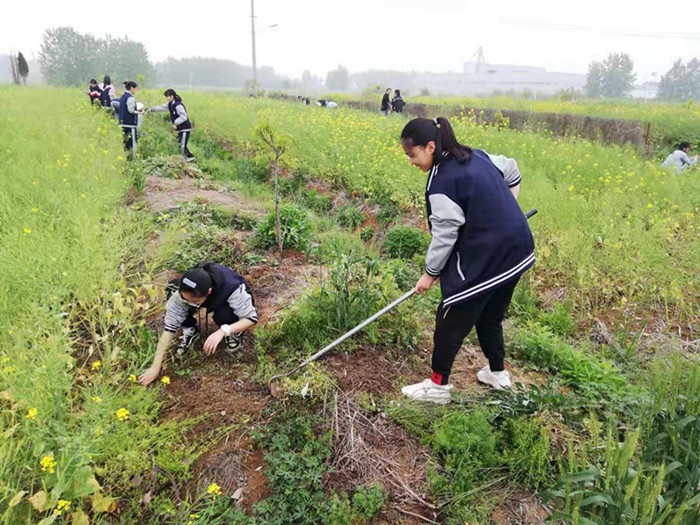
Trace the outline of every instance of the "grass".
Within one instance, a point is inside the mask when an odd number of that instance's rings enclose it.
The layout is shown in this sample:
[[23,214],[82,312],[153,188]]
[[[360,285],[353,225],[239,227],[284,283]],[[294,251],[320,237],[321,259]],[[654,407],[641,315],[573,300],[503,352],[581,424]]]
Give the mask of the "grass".
[[[158,119],[147,121],[141,151],[151,159],[127,163],[114,121],[78,102],[71,91],[4,88],[0,89],[0,139],[6,150],[0,164],[0,228],[7,242],[0,245],[0,331],[6,340],[0,355],[0,523],[233,523],[256,525],[290,522],[343,524],[371,523],[388,517],[395,487],[373,482],[331,491],[327,485],[336,429],[328,421],[333,379],[321,362],[281,384],[285,394],[266,408],[253,433],[255,445],[264,453],[270,495],[245,513],[213,482],[204,493],[175,490],[192,478],[194,462],[213,439],[185,438],[194,421],[159,422],[167,381],[150,390],[133,386],[134,375],[152,358],[156,337],[145,321],[162,311],[162,293],[150,283],[153,270],[180,269],[211,257],[241,269],[275,256],[251,247],[254,232],[265,226],[242,210],[224,211],[198,201],[161,215],[125,205],[127,192],[145,192],[147,174],[175,175],[183,170],[169,127]],[[522,206],[541,210],[532,223],[538,243],[539,265],[518,287],[506,336],[515,367],[545,374],[548,381],[502,393],[460,392],[447,408],[398,402],[394,395],[358,394],[361,408],[371,421],[402,426],[431,455],[427,481],[440,521],[487,523],[506,493],[519,490],[549,498],[560,521],[574,523],[694,523],[697,517],[700,476],[699,362],[692,356],[657,347],[638,352],[640,321],[632,317],[690,324],[697,322],[698,213],[697,180],[665,174],[630,150],[478,127],[466,115],[454,123],[462,139],[517,158],[525,175]],[[219,95],[192,94],[185,100],[199,125],[192,141],[200,175],[224,184],[261,209],[270,209],[269,161],[251,131],[261,118],[291,137],[281,182],[284,204],[295,206],[294,232],[302,230],[306,261],[325,266],[321,286],[309,289],[256,333],[256,358],[245,374],[265,383],[271,375],[325,345],[414,284],[422,269],[423,232],[412,227],[425,179],[408,166],[395,142],[401,122],[359,112],[323,110]],[[422,345],[420,317],[429,322],[438,300],[435,289],[428,296],[414,299],[343,346],[348,353],[360,345],[401,359],[400,366],[414,366],[407,353]],[[602,346],[589,341],[586,327],[601,314],[615,318],[614,341]],[[319,179],[331,184],[309,190],[309,183]]]
[[[119,134],[112,120],[78,102],[71,91],[0,88],[0,137],[4,148],[0,168],[0,225],[4,241],[0,247],[0,332],[5,340],[0,351],[0,433],[0,523],[36,522],[49,523],[66,513],[77,519],[94,509],[94,521],[101,522],[100,515],[118,508],[128,516],[132,476],[150,471],[167,453],[186,469],[196,454],[180,447],[187,424],[158,425],[159,390],[134,389],[128,377],[140,368],[154,341],[140,329],[140,317],[152,309],[153,290],[139,274],[137,254],[150,234],[150,222],[122,210],[128,182]],[[117,502],[112,495],[126,498],[126,503]]]
[[[524,176],[521,203],[522,209],[538,208],[540,212],[532,222],[537,244],[538,263],[534,269],[535,283],[545,283],[549,289],[566,289],[576,309],[591,317],[608,311],[619,317],[631,311],[644,317],[651,310],[664,315],[668,323],[692,321],[698,318],[698,281],[696,269],[700,264],[700,204],[697,177],[674,175],[660,169],[657,162],[643,159],[632,150],[577,140],[567,140],[478,126],[469,115],[452,120],[459,140],[492,152],[515,157]],[[189,103],[212,132],[245,151],[255,150],[251,129],[262,119],[291,137],[286,160],[288,171],[304,171],[361,197],[422,210],[424,177],[407,162],[396,141],[404,121],[351,110],[328,111],[271,100],[245,99],[216,94],[191,94]]]

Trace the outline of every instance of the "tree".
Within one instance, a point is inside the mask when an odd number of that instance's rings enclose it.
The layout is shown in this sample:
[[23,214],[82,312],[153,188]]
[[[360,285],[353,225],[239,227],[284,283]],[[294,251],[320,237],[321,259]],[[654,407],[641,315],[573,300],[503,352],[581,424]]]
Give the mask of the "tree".
[[326,82],[326,87],[330,90],[338,91],[342,91],[346,90],[349,86],[349,71],[343,66],[339,64],[338,68],[332,71],[328,72]]
[[279,161],[281,157],[287,149],[288,137],[279,133],[267,122],[263,122],[254,128],[254,135],[270,148],[273,154],[272,165],[272,170],[274,178],[275,206],[275,215],[276,237],[280,261],[283,261],[283,240],[281,228],[280,211],[279,171]]
[[29,73],[29,67],[27,62],[23,54],[19,51],[17,58],[17,70],[18,74],[22,79],[24,85],[26,85],[27,78]]
[[657,92],[657,98],[664,100],[675,100],[679,101],[694,100],[700,100],[700,60],[694,58],[684,65],[682,59],[676,60],[671,68],[666,74],[661,77]]
[[594,98],[604,97],[613,98],[622,98],[627,97],[633,88],[636,77],[633,71],[634,67],[631,59],[627,53],[611,53],[602,63],[595,61],[590,63],[588,69],[586,83],[584,89],[587,96]]
[[602,63],[595,61],[589,64],[586,79],[586,83],[584,87],[584,90],[587,96],[593,98],[600,98],[602,95],[602,83],[604,75],[604,67]]
[[148,59],[147,51],[142,43],[132,41],[127,38],[115,38],[108,36],[104,38],[97,38],[89,34],[81,34],[68,26],[45,30],[40,53],[40,63],[43,74],[49,84],[69,86],[81,86],[89,79],[108,72],[115,79],[134,79],[140,74],[149,79],[153,74],[153,68]]
[[633,88],[636,78],[633,62],[627,53],[612,53],[603,61],[604,73],[601,86],[603,96],[610,98],[623,98],[628,97]]

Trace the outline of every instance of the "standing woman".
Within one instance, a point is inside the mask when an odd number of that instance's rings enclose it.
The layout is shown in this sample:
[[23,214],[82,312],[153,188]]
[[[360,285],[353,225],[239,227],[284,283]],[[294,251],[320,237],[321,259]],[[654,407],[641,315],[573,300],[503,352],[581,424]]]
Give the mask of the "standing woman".
[[487,153],[458,143],[448,119],[443,118],[433,119],[415,118],[405,126],[401,135],[401,146],[413,165],[429,174],[425,194],[432,239],[427,252],[425,273],[416,284],[416,293],[426,292],[439,278],[443,298],[437,310],[431,377],[420,383],[404,387],[401,391],[411,399],[441,404],[450,403],[449,377],[455,357],[472,328],[476,327],[479,345],[490,363],[477,373],[478,380],[497,389],[509,388],[511,384],[509,374],[504,367],[505,353],[502,322],[520,276],[535,263],[534,242],[527,221],[515,198],[521,179],[516,162],[503,156],[491,157]]
[[188,143],[192,127],[188,114],[180,96],[172,89],[168,89],[163,93],[168,102],[160,106],[151,107],[150,112],[156,112],[169,111],[173,127],[176,132],[181,152],[188,162],[194,161],[194,156],[188,148]]
[[385,91],[385,92],[382,98],[381,103],[380,110],[383,115],[387,116],[389,112],[390,108],[390,99],[391,89],[389,86]]
[[138,115],[143,113],[143,111],[138,110],[134,96],[138,86],[135,81],[124,81],[125,91],[120,100],[119,107],[119,122],[123,129],[125,149],[132,152],[135,156],[137,136]]

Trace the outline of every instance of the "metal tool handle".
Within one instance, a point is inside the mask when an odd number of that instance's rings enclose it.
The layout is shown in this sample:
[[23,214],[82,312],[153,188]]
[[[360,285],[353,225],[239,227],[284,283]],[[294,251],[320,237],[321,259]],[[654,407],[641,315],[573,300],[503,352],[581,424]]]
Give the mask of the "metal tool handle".
[[535,215],[538,212],[537,209],[533,208],[525,214],[526,218],[528,219]]
[[274,376],[270,379],[270,382],[280,378],[288,376],[316,360],[336,346],[344,341],[378,318],[409,298],[415,294],[415,287],[397,299],[340,337],[315,354],[308,358],[294,369],[287,373]]

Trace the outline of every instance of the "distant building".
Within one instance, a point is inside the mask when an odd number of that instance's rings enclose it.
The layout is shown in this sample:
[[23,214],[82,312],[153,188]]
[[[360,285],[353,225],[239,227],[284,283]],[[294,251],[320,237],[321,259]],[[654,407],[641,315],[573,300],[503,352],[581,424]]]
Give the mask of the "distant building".
[[520,93],[528,91],[534,94],[552,95],[566,89],[582,91],[586,81],[585,74],[550,72],[542,67],[492,64],[481,62],[465,62],[462,72],[434,73],[428,72],[368,71],[351,75],[351,88],[360,92],[375,85],[396,87],[401,88],[412,94],[417,94],[420,90],[427,89],[432,95],[454,95],[471,96],[490,95],[495,92],[506,93]]
[[438,94],[447,94],[451,93],[472,96],[492,94],[497,91],[503,93],[520,93],[526,91],[548,95],[552,95],[566,89],[582,90],[586,82],[586,76],[582,74],[551,72],[542,67],[493,64],[478,62],[465,62],[462,73],[430,74],[424,74],[420,75],[419,83],[433,93]]

